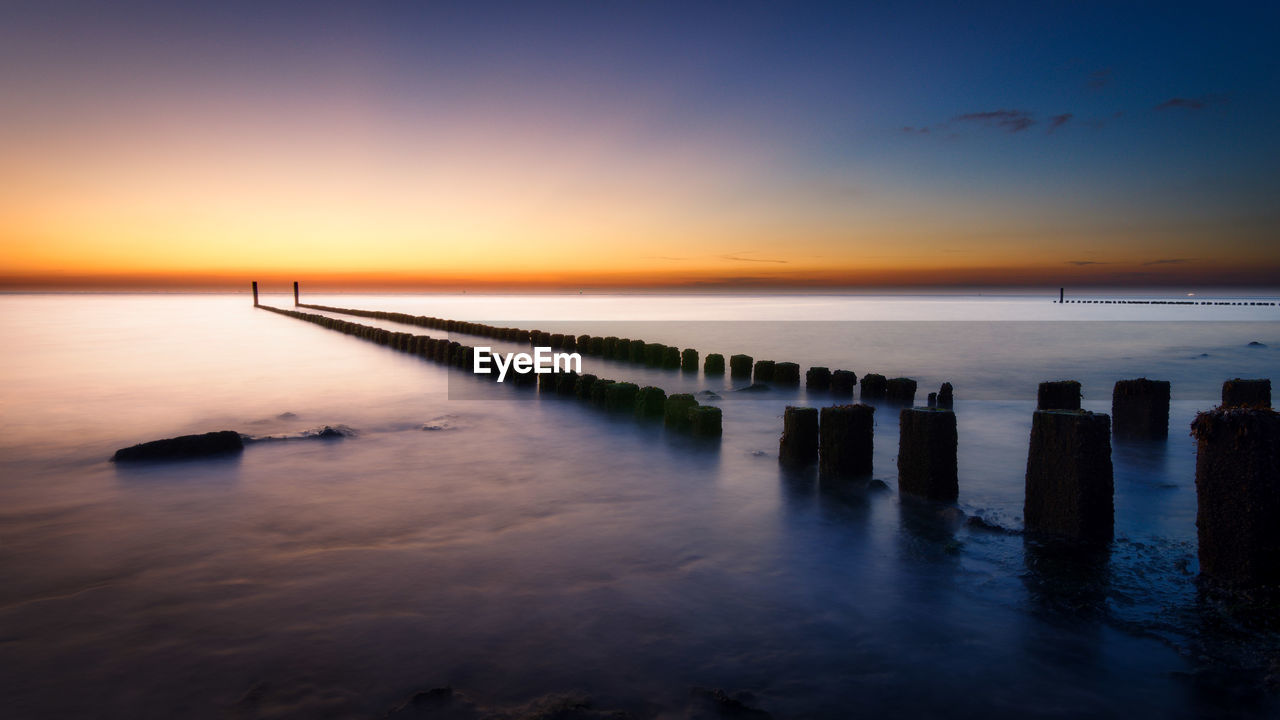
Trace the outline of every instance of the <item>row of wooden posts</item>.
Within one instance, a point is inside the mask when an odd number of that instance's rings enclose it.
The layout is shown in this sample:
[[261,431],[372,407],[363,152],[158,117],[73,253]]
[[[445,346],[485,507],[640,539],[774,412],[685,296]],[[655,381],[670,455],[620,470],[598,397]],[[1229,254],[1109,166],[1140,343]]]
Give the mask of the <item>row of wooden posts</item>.
[[[537,386],[540,392],[573,396],[596,407],[628,413],[639,419],[662,419],[667,428],[697,437],[718,438],[722,433],[722,410],[718,407],[700,404],[692,394],[681,393],[669,395],[661,388],[599,378],[595,375],[570,372],[527,373],[511,373],[512,385],[519,387]],[[309,322],[456,368],[471,370],[475,348],[457,342],[428,336],[392,331],[317,314],[257,305],[262,309]],[[496,373],[475,375],[474,377],[496,379]]]
[[[1230,585],[1280,585],[1280,416],[1271,409],[1270,381],[1235,379],[1224,382],[1220,407],[1198,414],[1191,427],[1197,441],[1197,523],[1202,574]],[[1113,393],[1112,416],[1080,410],[1080,384],[1075,381],[1044,382],[1039,386],[1025,477],[1024,526],[1027,533],[1088,543],[1109,542],[1114,531],[1113,480],[1110,438],[1161,440],[1168,435],[1170,383],[1143,379],[1117,381]],[[821,474],[869,477],[872,471],[874,406],[858,404],[820,408],[786,407],[779,447],[780,461],[794,466],[818,463]],[[898,485],[901,493],[950,504],[959,498],[956,417],[950,409],[904,407],[899,414]]]

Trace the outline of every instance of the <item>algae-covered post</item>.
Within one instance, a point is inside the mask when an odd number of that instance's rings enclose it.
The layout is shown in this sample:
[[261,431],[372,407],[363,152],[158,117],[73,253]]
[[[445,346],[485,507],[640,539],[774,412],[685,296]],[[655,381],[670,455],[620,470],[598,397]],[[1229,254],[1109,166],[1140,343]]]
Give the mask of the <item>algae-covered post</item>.
[[1025,484],[1024,523],[1028,533],[1057,536],[1073,540],[1093,542],[1110,540],[1113,534],[1114,518],[1114,489],[1111,456],[1109,416],[1077,410],[1038,410],[1034,412]]
[[915,379],[898,377],[887,380],[885,397],[888,402],[899,405],[914,406],[915,395],[917,388],[917,383]]
[[786,406],[784,413],[784,428],[779,445],[779,459],[785,463],[795,465],[803,465],[816,461],[819,453],[819,414],[817,408]]
[[754,361],[751,356],[743,354],[735,354],[730,357],[730,373],[732,378],[751,378]]
[[865,400],[885,400],[887,393],[887,380],[884,375],[872,373],[864,375],[862,382],[861,398]]
[[938,501],[954,502],[958,496],[956,417],[952,411],[923,408],[904,408],[900,414],[900,439],[898,456],[899,488],[900,492]]
[[664,410],[664,423],[667,428],[683,430],[690,428],[690,409],[698,407],[698,403],[692,394],[680,393],[671,395],[666,398]]
[[1268,409],[1241,407],[1221,407],[1197,415],[1191,426],[1197,441],[1196,477],[1198,549],[1202,574],[1220,583],[1237,586],[1280,586],[1280,470],[1280,414]]
[[1157,440],[1167,438],[1170,400],[1170,382],[1140,379],[1117,381],[1113,389],[1112,410],[1113,435],[1118,439],[1148,439]]
[[837,369],[831,372],[830,389],[833,395],[842,398],[852,398],[853,390],[857,383],[857,378],[855,373],[851,371]]
[[707,355],[704,362],[703,370],[704,374],[709,376],[714,375],[723,375],[725,371],[725,360],[723,354],[713,353]]
[[790,386],[795,386],[799,385],[800,379],[799,364],[792,362],[779,362],[774,364],[773,375],[773,381],[779,385]]
[[717,438],[722,435],[722,409],[714,406],[700,405],[688,409],[687,413],[689,430],[694,437]]
[[766,360],[759,360],[754,363],[754,370],[753,381],[757,383],[768,382],[772,381],[773,379],[775,365],[774,361]]
[[652,418],[663,417],[665,410],[666,394],[663,389],[652,386],[647,386],[640,389],[635,402],[635,415],[639,418]]
[[1079,410],[1081,406],[1081,387],[1078,381],[1068,380],[1066,381],[1051,381],[1039,383],[1037,397],[1037,410]]
[[809,367],[806,373],[806,389],[810,391],[826,391],[830,389],[831,383],[831,373],[828,368],[820,366]]
[[681,369],[685,372],[694,372],[698,371],[699,354],[697,350],[692,348],[686,348],[681,351]]
[[1222,389],[1222,407],[1244,407],[1271,408],[1271,384],[1269,379],[1245,379],[1235,378],[1224,382]]
[[840,476],[863,476],[872,474],[874,418],[875,407],[863,404],[824,407],[820,411],[820,472],[825,475]]
[[941,409],[953,409],[953,388],[951,382],[943,382],[940,388],[937,399],[937,407]]

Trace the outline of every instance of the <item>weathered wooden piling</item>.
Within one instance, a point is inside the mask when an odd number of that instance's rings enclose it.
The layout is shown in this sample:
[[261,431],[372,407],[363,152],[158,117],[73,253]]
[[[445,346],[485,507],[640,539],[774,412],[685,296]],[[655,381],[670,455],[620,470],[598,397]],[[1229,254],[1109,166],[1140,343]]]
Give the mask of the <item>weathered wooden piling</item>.
[[706,405],[700,405],[688,409],[687,413],[690,433],[695,437],[712,438],[719,438],[722,434],[722,412],[720,407]]
[[735,354],[730,357],[730,373],[732,378],[751,378],[754,361],[751,356],[743,354]]
[[[679,369],[682,363],[681,354],[679,348],[672,346],[663,346],[661,365],[664,369]],[[696,356],[693,364],[696,369]]]
[[707,354],[704,362],[703,369],[704,374],[709,376],[714,375],[723,375],[725,372],[725,359],[723,355],[718,353]]
[[633,339],[630,344],[628,350],[628,360],[633,363],[644,363],[647,351],[645,341]]
[[622,361],[631,361],[632,347],[635,341],[627,338],[620,338],[615,345],[612,355],[606,355],[612,359]]
[[937,395],[937,407],[941,409],[953,409],[953,388],[951,382],[943,382]]
[[1224,382],[1222,388],[1222,407],[1236,407],[1271,408],[1271,384],[1269,379],[1245,379],[1235,378]]
[[609,379],[602,378],[596,380],[592,385],[590,391],[590,400],[593,405],[605,407],[607,403],[608,394],[608,390],[616,381]]
[[779,362],[774,364],[773,375],[773,380],[776,384],[784,386],[795,386],[799,385],[800,379],[800,369],[798,364],[793,362]]
[[255,281],[252,282],[253,306],[258,308],[259,304],[258,283]]
[[1077,381],[1070,380],[1066,381],[1053,381],[1043,382],[1039,384],[1037,396],[1037,410],[1079,410],[1081,406],[1081,384]]
[[1114,493],[1110,438],[1110,419],[1107,415],[1075,410],[1038,410],[1034,412],[1025,484],[1024,523],[1028,533],[1055,536],[1078,541],[1101,542],[1110,540],[1113,534],[1114,515],[1113,498]]
[[917,383],[915,379],[898,377],[886,380],[886,401],[893,404],[908,406],[914,405],[915,395],[917,388]]
[[697,350],[692,348],[687,348],[681,351],[680,360],[680,365],[683,372],[695,372],[698,370],[699,358],[699,354]]
[[627,382],[613,382],[607,388],[605,394],[605,405],[607,409],[613,411],[634,412],[636,404],[636,399],[639,389],[635,383]]
[[831,373],[828,368],[819,366],[809,367],[806,372],[805,377],[806,389],[810,391],[826,391],[830,389],[831,383]]
[[861,398],[864,400],[885,400],[887,393],[888,383],[887,379],[884,375],[872,373],[864,375],[862,379]]
[[831,372],[830,386],[830,390],[834,396],[841,398],[852,398],[854,388],[857,384],[857,377],[855,373],[851,371],[837,369]]
[[1197,440],[1196,474],[1198,549],[1202,575],[1229,586],[1280,586],[1280,481],[1280,415],[1270,409],[1242,406],[1219,408],[1198,414],[1190,427]]
[[1112,432],[1117,439],[1131,440],[1142,439],[1157,440],[1167,438],[1168,430],[1171,384],[1167,381],[1159,381],[1140,378],[1117,381],[1113,387],[1112,410]]
[[653,418],[662,417],[665,412],[666,394],[663,389],[652,386],[647,386],[640,389],[636,397],[634,411],[637,418]]
[[299,292],[299,282],[294,280],[293,285],[294,305],[296,306],[300,305]]
[[606,355],[604,347],[604,338],[599,336],[592,336],[590,339],[590,354],[594,356],[602,356]]
[[759,383],[772,381],[776,362],[768,360],[759,360],[754,363],[753,381]]
[[615,336],[608,336],[603,338],[602,343],[602,350],[605,357],[615,357],[615,355],[619,338]]
[[590,374],[582,374],[578,376],[575,385],[575,395],[579,400],[588,401],[591,399],[593,386],[598,380],[597,376]]
[[558,373],[552,372],[537,375],[538,381],[538,388],[540,392],[551,393],[557,392],[558,380]]
[[588,355],[599,354],[594,352],[591,346],[592,336],[585,334],[577,336],[576,341],[576,347],[581,354]]
[[699,406],[696,399],[692,394],[680,393],[669,395],[666,399],[664,410],[664,423],[667,428],[679,430],[685,430],[689,428],[690,420],[690,410]]
[[794,465],[804,465],[817,461],[819,453],[819,414],[817,408],[788,406],[784,410],[784,427],[779,444],[779,460],[787,464]]
[[956,417],[952,411],[927,408],[903,408],[900,414],[900,437],[897,463],[899,476],[898,481],[900,492],[942,502],[954,502],[958,496]]
[[838,476],[863,476],[872,474],[874,418],[875,407],[863,404],[823,407],[820,414],[820,472],[825,475]]
[[937,408],[938,393],[934,392],[930,392],[927,396],[927,408]]
[[576,386],[578,375],[575,371],[569,371],[554,374],[557,379],[556,394],[570,396],[576,394]]

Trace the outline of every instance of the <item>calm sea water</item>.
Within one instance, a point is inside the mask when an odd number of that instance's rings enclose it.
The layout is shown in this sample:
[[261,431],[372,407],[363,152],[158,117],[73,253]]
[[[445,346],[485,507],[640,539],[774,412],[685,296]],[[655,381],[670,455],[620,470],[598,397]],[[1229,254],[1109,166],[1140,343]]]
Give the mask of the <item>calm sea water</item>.
[[[802,390],[738,394],[732,381],[586,359],[584,371],[685,391],[714,390],[726,416],[723,442],[707,445],[564,399],[453,377],[431,363],[249,306],[246,295],[66,295],[0,295],[0,706],[5,717],[384,717],[420,692],[450,685],[457,693],[451,717],[531,713],[560,697],[588,698],[593,708],[648,717],[693,717],[706,708],[690,688],[720,689],[778,717],[911,716],[1275,716],[1280,662],[1276,635],[1242,623],[1196,591],[1194,445],[1186,429],[1195,412],[1213,406],[1223,378],[1275,376],[1280,364],[1280,307],[1059,306],[1042,297],[637,296],[308,296],[313,302],[647,340],[920,380],[919,399],[946,380],[956,385],[962,511],[1015,531],[1021,528],[1022,481],[1036,382],[1067,377],[1083,381],[1086,409],[1107,411],[1113,381],[1142,375],[1173,381],[1170,440],[1115,446],[1117,541],[1100,557],[1064,560],[1013,535],[972,530],[943,509],[901,502],[896,492],[897,420],[888,408],[877,413],[875,475],[888,489],[818,481],[815,471],[782,471],[775,456],[786,404],[831,404]],[[117,447],[180,434],[230,428],[255,437],[292,436],[326,425],[348,425],[356,437],[253,442],[236,458],[133,466],[106,461]]]

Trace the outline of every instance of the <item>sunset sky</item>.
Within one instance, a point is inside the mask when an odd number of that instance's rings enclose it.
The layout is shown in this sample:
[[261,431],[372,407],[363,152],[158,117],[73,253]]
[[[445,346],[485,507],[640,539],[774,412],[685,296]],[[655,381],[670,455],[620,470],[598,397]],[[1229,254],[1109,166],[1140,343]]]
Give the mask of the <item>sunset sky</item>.
[[315,286],[492,287],[850,287],[868,285],[1280,285],[1280,3],[1166,3],[866,3],[382,3],[82,3],[53,2],[0,4],[0,287],[219,287],[300,279]]

